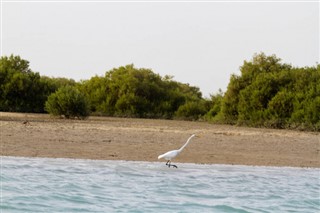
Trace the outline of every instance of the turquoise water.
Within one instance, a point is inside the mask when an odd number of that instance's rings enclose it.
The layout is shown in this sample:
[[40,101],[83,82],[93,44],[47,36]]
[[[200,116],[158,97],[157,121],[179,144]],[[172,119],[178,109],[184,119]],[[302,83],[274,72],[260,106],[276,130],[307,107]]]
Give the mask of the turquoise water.
[[164,162],[159,163],[114,161],[75,160],[67,159],[30,158],[2,157],[1,178],[1,212],[305,212],[320,212],[320,184],[319,180],[320,170],[316,169],[261,167],[216,165],[178,164],[179,168],[167,168]]

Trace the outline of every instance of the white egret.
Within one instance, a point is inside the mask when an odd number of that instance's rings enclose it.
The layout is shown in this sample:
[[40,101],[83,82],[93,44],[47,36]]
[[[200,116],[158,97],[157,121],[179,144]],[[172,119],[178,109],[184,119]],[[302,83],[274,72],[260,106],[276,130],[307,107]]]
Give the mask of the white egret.
[[188,144],[195,135],[196,134],[194,134],[190,136],[186,142],[180,149],[176,150],[172,150],[167,152],[163,154],[158,156],[158,160],[159,159],[163,158],[167,160],[166,166],[167,165],[168,167],[172,166],[176,168],[178,167],[175,165],[171,165],[171,160],[179,155],[182,151]]

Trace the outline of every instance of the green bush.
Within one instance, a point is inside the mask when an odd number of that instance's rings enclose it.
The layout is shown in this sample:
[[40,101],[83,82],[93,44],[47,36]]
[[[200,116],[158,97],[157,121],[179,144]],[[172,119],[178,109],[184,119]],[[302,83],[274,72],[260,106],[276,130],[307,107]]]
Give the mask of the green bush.
[[21,112],[44,112],[45,93],[45,89],[44,84],[40,81],[40,77],[39,73],[35,73],[30,70],[28,61],[22,59],[18,56],[11,55],[10,57],[4,56],[0,58],[0,111]]
[[213,104],[209,112],[206,116],[206,119],[217,123],[224,123],[259,127],[284,128],[293,128],[307,130],[320,131],[320,65],[309,67],[298,68],[281,62],[275,55],[269,56],[262,53],[254,55],[252,61],[244,61],[244,64],[240,67],[241,75],[232,74],[228,87],[221,101]]
[[133,64],[128,65],[113,69],[107,72],[104,77],[100,77],[96,76],[87,81],[83,81],[80,87],[81,92],[90,100],[92,112],[111,116],[128,117],[151,118],[162,118],[171,119],[180,106],[190,101],[202,101],[203,99],[199,88],[195,87],[172,80],[172,77],[168,76],[162,77],[149,69],[139,68],[141,69],[135,68]]
[[175,115],[176,118],[186,120],[197,120],[207,113],[208,111],[208,109],[206,109],[206,104],[204,101],[200,101],[198,102],[187,102],[183,105],[180,106],[176,112]]
[[81,94],[78,90],[73,87],[69,86],[65,86],[60,88],[54,93],[49,96],[47,102],[45,103],[45,107],[46,111],[55,116],[59,116],[67,118],[76,118],[83,119],[89,116],[89,105],[87,100],[84,95]]
[[150,69],[140,68],[135,68],[133,64],[119,67],[106,72],[104,76],[96,76],[87,81],[76,82],[71,79],[46,77],[32,71],[29,67],[29,62],[14,55],[0,57],[0,111],[23,112],[42,112],[46,111],[53,115],[69,118],[85,118],[92,112],[97,115],[102,115],[128,117],[178,119],[195,120],[204,119],[217,123],[243,125],[259,127],[284,128],[291,128],[305,130],[320,131],[320,65],[309,67],[294,67],[289,64],[282,63],[275,55],[267,56],[263,53],[255,54],[251,61],[245,61],[240,68],[240,75],[232,74],[226,92],[219,91],[216,95],[211,96],[211,100],[203,98],[199,88],[175,81],[171,76],[161,76]]

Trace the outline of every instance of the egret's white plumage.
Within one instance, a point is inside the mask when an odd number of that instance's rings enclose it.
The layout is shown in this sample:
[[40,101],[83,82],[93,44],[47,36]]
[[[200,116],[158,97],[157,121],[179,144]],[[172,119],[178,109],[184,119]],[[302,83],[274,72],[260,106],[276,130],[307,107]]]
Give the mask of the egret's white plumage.
[[194,134],[190,136],[186,142],[180,149],[176,150],[172,150],[167,152],[163,154],[158,156],[158,160],[159,159],[163,158],[169,161],[165,164],[168,165],[169,167],[172,166],[173,166],[177,168],[177,166],[173,165],[171,165],[171,160],[179,155],[182,151],[188,144],[195,135],[196,134]]

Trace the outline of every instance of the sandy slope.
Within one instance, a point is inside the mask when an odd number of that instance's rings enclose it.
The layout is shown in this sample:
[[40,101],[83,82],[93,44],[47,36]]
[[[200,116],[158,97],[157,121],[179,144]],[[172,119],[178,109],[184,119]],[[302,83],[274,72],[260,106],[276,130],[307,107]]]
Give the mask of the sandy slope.
[[202,137],[193,140],[175,161],[180,162],[222,164],[233,164],[279,166],[312,167],[320,167],[320,133],[283,130],[260,129],[208,124],[204,122],[194,122],[158,120],[93,117],[85,121],[53,119],[46,115],[7,113],[0,112],[0,136],[1,148],[0,155],[7,156],[20,156],[66,158],[110,159],[115,160],[157,161],[157,156],[169,150],[180,148],[191,134],[195,133]]

